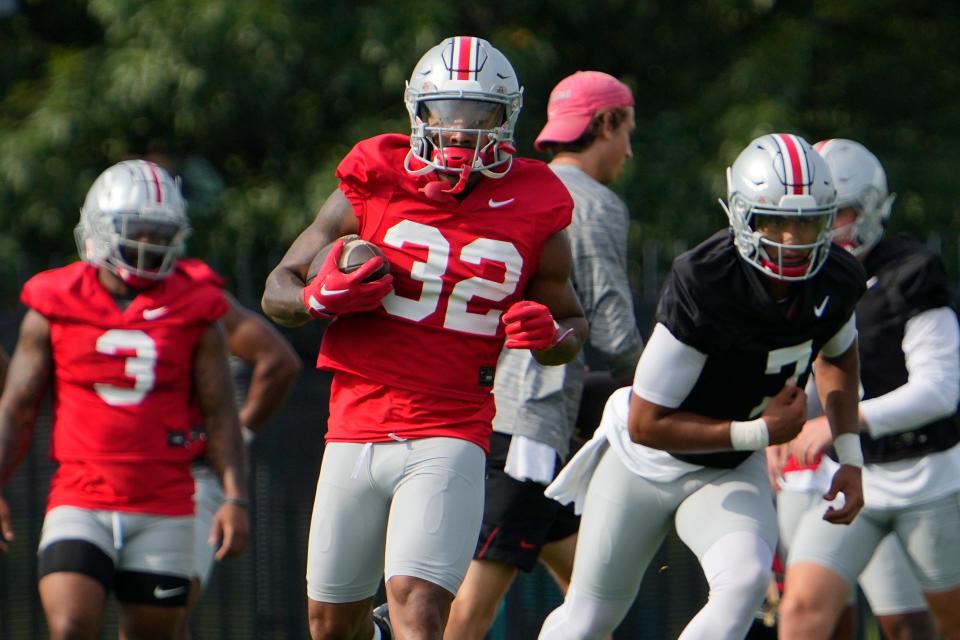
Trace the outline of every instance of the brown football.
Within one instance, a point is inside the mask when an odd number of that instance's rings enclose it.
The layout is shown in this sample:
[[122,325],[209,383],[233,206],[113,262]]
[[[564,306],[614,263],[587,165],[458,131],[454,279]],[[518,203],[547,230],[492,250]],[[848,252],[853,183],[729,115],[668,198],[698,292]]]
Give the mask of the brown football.
[[[350,273],[358,269],[368,261],[378,256],[384,257],[382,250],[376,245],[361,238],[354,234],[343,236],[344,246],[338,265],[341,272]],[[325,260],[327,255],[335,243],[331,243],[321,249],[312,261],[308,270],[308,282],[314,278]],[[385,261],[382,267],[366,278],[364,282],[370,282],[379,279],[390,272],[389,263]]]

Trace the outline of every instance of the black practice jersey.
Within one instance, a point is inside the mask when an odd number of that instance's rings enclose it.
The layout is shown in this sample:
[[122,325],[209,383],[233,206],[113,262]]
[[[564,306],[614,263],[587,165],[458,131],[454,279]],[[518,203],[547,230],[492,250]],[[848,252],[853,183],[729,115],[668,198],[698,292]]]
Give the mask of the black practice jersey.
[[[932,309],[952,306],[952,295],[942,261],[937,254],[909,238],[900,237],[882,240],[870,250],[863,263],[868,277],[868,289],[856,307],[858,332],[860,336],[861,378],[865,399],[883,396],[908,382],[905,355],[901,347],[907,321],[921,313]],[[915,429],[874,439],[864,432],[861,437],[865,460],[869,462],[884,462],[919,456],[948,449],[960,441],[960,422],[955,414]]]
[[[760,416],[770,398],[779,392],[791,377],[803,388],[817,354],[850,318],[865,287],[866,276],[860,263],[846,251],[834,244],[822,269],[812,279],[795,283],[787,300],[775,301],[764,287],[762,274],[744,261],[733,244],[729,230],[723,230],[677,258],[662,290],[655,318],[679,340],[707,355],[703,369],[693,388],[678,409],[718,419],[747,420]],[[671,454],[682,460],[711,467],[733,468],[747,458],[751,452],[731,451],[705,454]]]

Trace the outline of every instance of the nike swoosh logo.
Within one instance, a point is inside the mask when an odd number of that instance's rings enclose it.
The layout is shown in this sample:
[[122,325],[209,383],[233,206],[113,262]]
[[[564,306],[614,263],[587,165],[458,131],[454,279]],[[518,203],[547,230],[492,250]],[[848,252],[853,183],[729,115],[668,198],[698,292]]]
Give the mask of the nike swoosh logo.
[[165,599],[184,594],[186,591],[186,587],[182,586],[168,589],[163,589],[158,584],[153,591],[153,596],[157,599]]
[[536,548],[536,545],[528,543],[525,540],[521,539],[519,544],[521,548],[522,549],[527,550],[531,550]]
[[507,200],[501,201],[497,201],[492,198],[488,202],[488,206],[491,208],[497,208],[505,206],[514,202],[515,198],[511,198]]
[[816,317],[820,318],[823,314],[830,298],[829,294],[822,300],[820,304],[815,306],[813,310]]
[[144,319],[150,321],[158,318],[166,314],[169,309],[165,306],[151,309],[145,309],[142,314]]
[[869,289],[873,288],[878,282],[878,276],[874,276],[869,278],[866,282],[866,288]]
[[325,283],[321,287],[320,294],[326,296],[331,296],[340,295],[347,292],[349,289],[327,289]]

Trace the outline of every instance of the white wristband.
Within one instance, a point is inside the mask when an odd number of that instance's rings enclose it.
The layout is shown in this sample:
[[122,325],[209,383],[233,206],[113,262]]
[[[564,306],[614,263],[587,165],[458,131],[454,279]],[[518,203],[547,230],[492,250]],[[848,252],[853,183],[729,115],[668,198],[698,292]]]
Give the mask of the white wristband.
[[842,465],[848,465],[863,468],[864,460],[859,435],[851,433],[843,433],[834,438],[833,445],[837,455],[838,462]]
[[763,418],[758,418],[748,421],[731,421],[730,430],[730,439],[734,450],[758,450],[763,449],[769,445],[769,434],[767,424]]
[[241,432],[244,444],[248,445],[256,438],[256,433],[252,430],[245,426],[241,426]]

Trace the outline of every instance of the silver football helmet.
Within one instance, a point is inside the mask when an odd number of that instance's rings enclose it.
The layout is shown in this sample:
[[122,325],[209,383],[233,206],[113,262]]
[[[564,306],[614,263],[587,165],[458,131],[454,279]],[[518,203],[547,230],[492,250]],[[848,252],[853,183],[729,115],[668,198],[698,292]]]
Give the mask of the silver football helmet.
[[[404,99],[411,123],[411,149],[404,161],[405,169],[413,175],[421,175],[435,170],[460,175],[462,183],[472,170],[478,170],[488,177],[500,178],[510,170],[514,153],[514,128],[522,106],[522,90],[515,72],[507,58],[484,39],[466,36],[450,37],[428,51],[416,65],[406,87]],[[458,136],[468,141],[465,145],[451,140]]]
[[144,160],[127,160],[111,166],[96,179],[87,193],[75,233],[79,254],[83,260],[105,267],[129,284],[141,287],[168,276],[185,249],[185,242],[190,232],[185,201],[180,190],[179,181],[158,165]]
[[[727,170],[728,201],[720,203],[727,214],[734,236],[734,242],[742,257],[750,264],[772,278],[787,281],[801,281],[813,277],[826,262],[831,242],[831,228],[836,211],[836,190],[826,161],[802,138],[792,134],[777,133],[759,137],[750,143]],[[803,244],[785,244],[766,237],[760,229],[788,224],[791,220],[801,223],[813,233],[813,241]],[[804,256],[800,259],[794,258],[799,253]]]
[[877,157],[860,143],[846,139],[829,139],[817,143],[813,146],[824,158],[834,177],[838,191],[837,200],[838,209],[850,207],[856,210],[857,214],[855,221],[834,229],[833,240],[860,258],[882,238],[885,223],[889,218],[896,194],[889,194],[885,172]]

